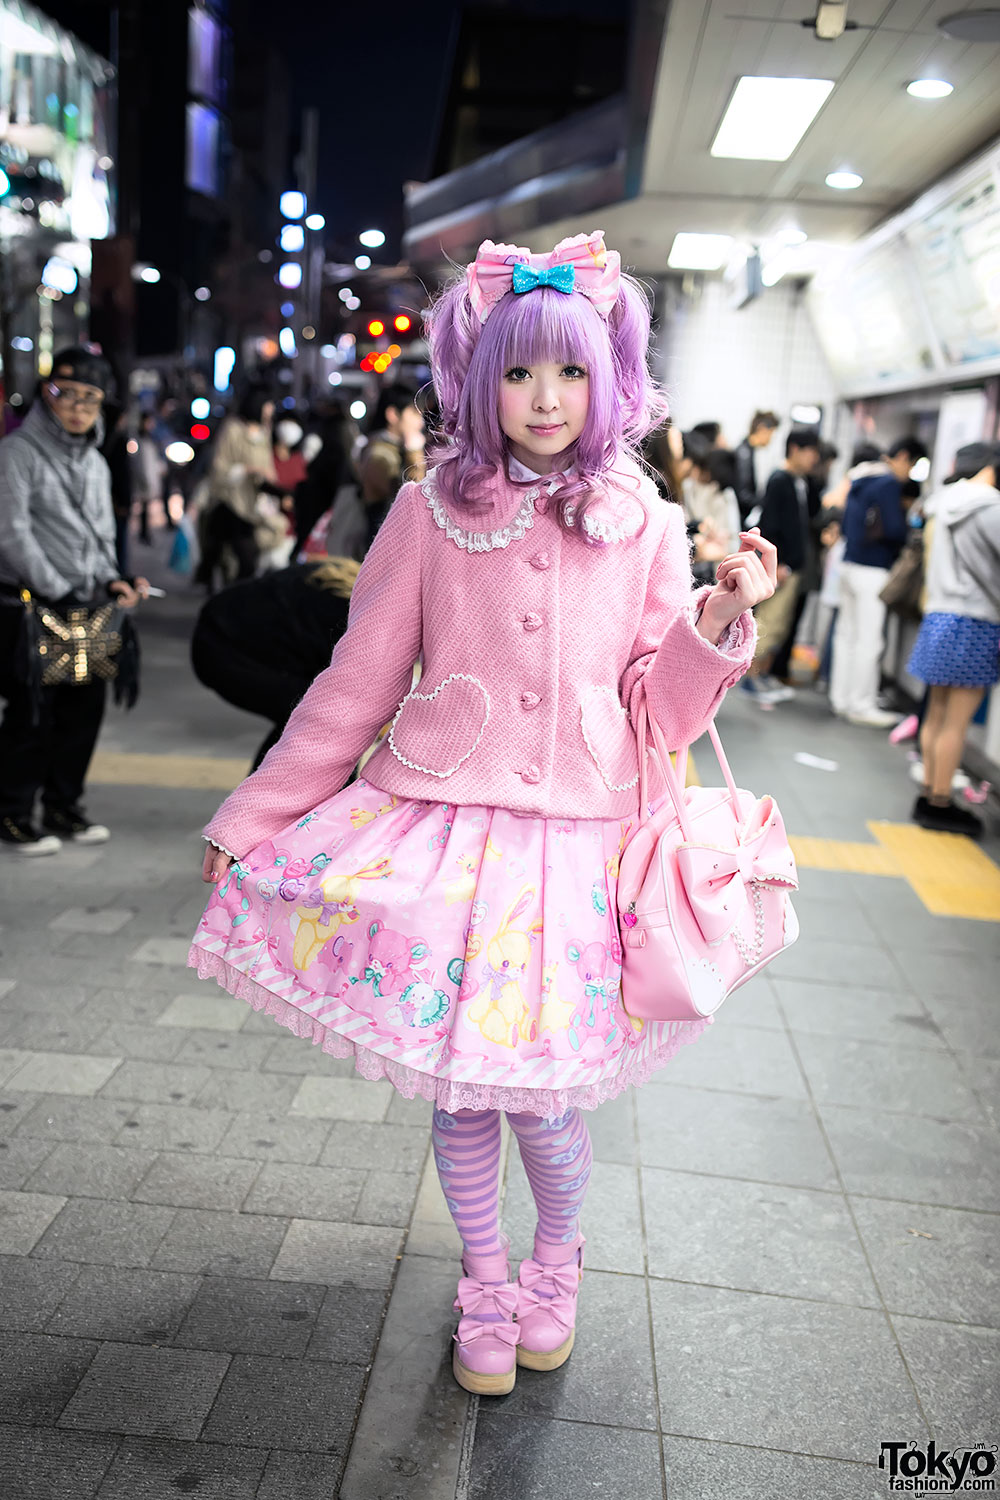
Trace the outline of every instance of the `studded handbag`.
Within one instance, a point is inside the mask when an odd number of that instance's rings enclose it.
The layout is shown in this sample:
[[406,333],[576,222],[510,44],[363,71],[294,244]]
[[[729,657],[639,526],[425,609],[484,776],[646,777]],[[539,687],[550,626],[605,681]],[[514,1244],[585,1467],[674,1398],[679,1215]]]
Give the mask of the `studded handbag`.
[[[714,723],[708,732],[726,783],[723,788],[683,787],[687,749],[678,752],[676,769],[657,723],[649,716],[644,697],[637,712],[640,783],[640,821],[621,855],[618,900],[622,956],[622,1003],[632,1018],[661,1023],[694,1020],[712,1015],[728,995],[755,975],[798,937],[798,924],[788,895],[798,884],[795,864],[778,807],[771,796],[758,797],[736,786]],[[649,802],[647,724],[666,794],[653,811]]]

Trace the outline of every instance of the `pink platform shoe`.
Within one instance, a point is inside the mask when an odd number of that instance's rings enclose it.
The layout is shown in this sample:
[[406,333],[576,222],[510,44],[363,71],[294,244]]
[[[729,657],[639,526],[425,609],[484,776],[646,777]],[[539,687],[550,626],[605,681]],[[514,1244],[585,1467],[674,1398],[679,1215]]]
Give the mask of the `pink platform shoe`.
[[458,1385],[473,1393],[483,1395],[505,1395],[513,1389],[516,1376],[516,1349],[522,1332],[513,1319],[518,1305],[518,1287],[509,1280],[507,1247],[491,1256],[465,1253],[463,1260],[464,1276],[460,1279],[455,1305],[462,1313],[454,1339],[453,1370]]
[[535,1236],[533,1257],[523,1261],[519,1269],[517,1314],[521,1337],[515,1351],[518,1365],[546,1372],[560,1367],[569,1357],[574,1344],[577,1295],[582,1274],[584,1237],[580,1234],[569,1244],[550,1244]]

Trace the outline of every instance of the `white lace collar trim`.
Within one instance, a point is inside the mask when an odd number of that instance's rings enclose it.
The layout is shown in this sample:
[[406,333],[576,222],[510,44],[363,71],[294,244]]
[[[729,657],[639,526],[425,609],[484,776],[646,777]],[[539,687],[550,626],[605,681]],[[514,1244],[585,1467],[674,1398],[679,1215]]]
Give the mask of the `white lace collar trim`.
[[[542,494],[545,479],[554,481],[562,476],[531,476],[539,481],[524,492],[518,510],[506,526],[489,531],[472,531],[458,525],[449,512],[437,488],[432,470],[420,484],[435,523],[457,546],[471,553],[486,552],[507,547],[513,542],[520,540],[534,524],[536,502]],[[639,531],[645,513],[637,501],[626,519],[586,512],[582,519],[583,530],[593,539],[605,543],[619,542],[633,536]],[[571,505],[567,508],[567,523],[573,524],[576,508]],[[551,493],[552,485],[545,485],[546,492]]]

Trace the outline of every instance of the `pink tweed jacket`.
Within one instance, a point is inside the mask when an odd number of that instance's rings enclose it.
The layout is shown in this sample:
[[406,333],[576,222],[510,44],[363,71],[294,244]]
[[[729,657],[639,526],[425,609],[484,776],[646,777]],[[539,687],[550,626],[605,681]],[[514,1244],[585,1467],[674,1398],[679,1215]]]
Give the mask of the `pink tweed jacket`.
[[[458,516],[445,505],[430,475],[401,489],[359,573],[351,603],[348,629],[260,768],[231,793],[205,831],[206,839],[240,857],[339,791],[361,754],[390,719],[392,729],[363,772],[370,784],[402,798],[501,807],[531,816],[624,819],[636,811],[638,768],[631,718],[641,684],[669,743],[680,746],[698,737],[752,659],[754,622],[743,614],[718,647],[698,635],[683,511],[660,498],[651,481],[630,463],[621,465],[607,496],[583,516],[587,530],[603,544],[592,546],[560,526],[547,501],[555,480],[536,479],[526,486],[497,479],[488,511]],[[420,683],[411,691],[412,670],[419,657],[424,664]]]

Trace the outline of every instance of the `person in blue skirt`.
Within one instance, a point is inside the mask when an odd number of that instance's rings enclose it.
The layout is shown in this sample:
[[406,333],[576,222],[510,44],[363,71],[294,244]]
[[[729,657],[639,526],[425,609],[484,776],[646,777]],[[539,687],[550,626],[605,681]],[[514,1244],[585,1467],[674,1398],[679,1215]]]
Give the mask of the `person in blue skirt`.
[[961,448],[956,455],[954,472],[946,487],[928,502],[927,513],[935,521],[927,566],[927,595],[925,615],[907,667],[911,674],[929,685],[929,698],[921,733],[924,784],[913,808],[912,819],[925,828],[979,836],[983,821],[969,810],[951,803],[951,782],[961,758],[966,733],[986,690],[998,680],[1000,637],[1000,441],[978,441]]

